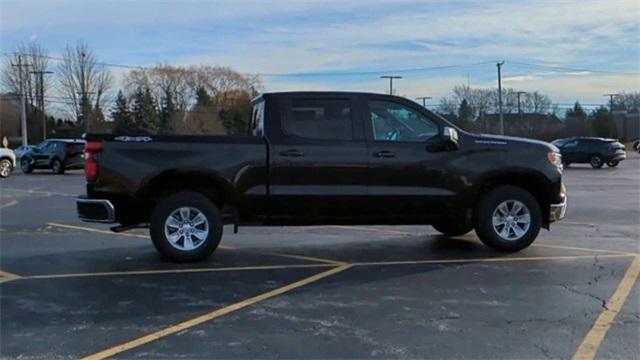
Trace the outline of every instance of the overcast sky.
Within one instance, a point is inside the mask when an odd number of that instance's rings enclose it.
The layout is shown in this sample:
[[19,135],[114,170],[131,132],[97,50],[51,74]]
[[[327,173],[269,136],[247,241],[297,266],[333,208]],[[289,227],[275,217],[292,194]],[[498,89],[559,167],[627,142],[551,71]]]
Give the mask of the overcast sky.
[[[504,86],[526,91],[537,90],[550,95],[554,102],[569,103],[578,99],[584,103],[604,103],[603,93],[640,90],[640,1],[407,1],[164,1],[16,1],[0,0],[0,44],[2,52],[12,52],[18,43],[36,40],[54,56],[59,55],[66,44],[82,40],[88,43],[102,62],[138,65],[152,65],[162,62],[174,64],[206,64],[228,66],[242,72],[257,73],[305,73],[305,76],[264,77],[265,91],[313,89],[357,90],[385,92],[389,85],[378,76],[396,70],[457,65],[464,66],[441,69],[397,72],[405,78],[396,82],[397,93],[411,97],[434,96],[433,105],[455,85],[470,82],[472,86],[483,87],[497,86],[495,60],[504,60]],[[317,74],[358,72],[362,74],[343,76]],[[124,70],[113,68],[120,75]]]

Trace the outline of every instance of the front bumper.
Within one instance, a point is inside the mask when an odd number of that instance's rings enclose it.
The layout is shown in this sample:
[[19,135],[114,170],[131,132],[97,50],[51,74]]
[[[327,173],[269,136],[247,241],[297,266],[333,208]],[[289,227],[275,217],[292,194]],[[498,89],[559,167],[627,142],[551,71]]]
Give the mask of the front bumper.
[[82,221],[91,222],[112,223],[116,223],[115,213],[115,209],[113,205],[109,200],[103,199],[90,199],[84,196],[81,196],[76,199],[76,204],[78,216]]
[[549,222],[552,222],[561,220],[565,217],[567,206],[567,199],[566,194],[565,194],[561,203],[553,204],[550,205],[549,220]]

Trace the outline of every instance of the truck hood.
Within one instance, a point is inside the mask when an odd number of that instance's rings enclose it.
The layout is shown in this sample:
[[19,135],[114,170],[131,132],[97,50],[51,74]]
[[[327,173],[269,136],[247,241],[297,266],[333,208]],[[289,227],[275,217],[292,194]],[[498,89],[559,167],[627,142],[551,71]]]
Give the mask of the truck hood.
[[554,145],[550,143],[538,140],[525,138],[488,134],[472,134],[473,142],[478,145],[486,144],[487,145],[525,147],[533,147],[548,151],[559,152],[559,149]]

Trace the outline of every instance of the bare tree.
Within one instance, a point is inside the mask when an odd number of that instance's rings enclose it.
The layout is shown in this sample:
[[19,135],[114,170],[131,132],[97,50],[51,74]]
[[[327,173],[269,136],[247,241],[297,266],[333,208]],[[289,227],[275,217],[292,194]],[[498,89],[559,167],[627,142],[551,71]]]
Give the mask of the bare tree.
[[169,98],[177,112],[184,112],[188,108],[190,101],[195,95],[189,81],[189,70],[184,68],[164,64],[148,69],[136,69],[129,72],[125,78],[125,86],[127,93],[132,94],[137,88],[149,88],[158,105]]
[[74,46],[67,46],[63,55],[63,59],[58,68],[59,90],[68,103],[68,110],[80,123],[84,123],[86,129],[91,128],[92,122],[101,121],[101,110],[103,106],[104,96],[112,86],[112,77],[109,71],[104,66],[97,63],[95,56],[86,43],[79,42]]
[[[36,75],[32,76],[31,72],[43,72],[48,70],[49,66],[49,60],[46,49],[33,40],[32,42],[24,43],[18,45],[13,53],[4,60],[0,81],[4,90],[16,94],[20,94],[20,68],[12,65],[18,63],[18,57],[21,56],[22,64],[28,64],[28,67],[22,67],[22,75],[24,83],[24,90],[25,98],[28,108],[35,108],[38,104],[39,98]],[[43,77],[42,91],[45,98],[51,86],[51,80],[47,77]]]
[[623,109],[629,111],[640,111],[640,92],[621,92],[618,96],[614,97],[614,109]]

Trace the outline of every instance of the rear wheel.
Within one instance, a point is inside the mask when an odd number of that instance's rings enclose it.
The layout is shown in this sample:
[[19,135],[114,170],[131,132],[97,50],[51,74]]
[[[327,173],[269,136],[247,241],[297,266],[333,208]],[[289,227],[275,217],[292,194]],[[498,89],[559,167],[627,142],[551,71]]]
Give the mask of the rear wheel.
[[609,161],[606,163],[608,167],[616,167],[619,163],[619,161]]
[[481,241],[486,245],[492,248],[503,251],[517,251],[527,247],[535,240],[540,230],[542,217],[540,208],[535,198],[528,192],[521,188],[513,186],[502,186],[492,190],[481,199],[477,207],[475,215],[475,229]]
[[0,162],[0,177],[5,178],[9,176],[10,175],[13,168],[12,163],[9,159],[1,159]]
[[432,225],[437,231],[447,236],[460,236],[465,234],[473,230],[473,223],[464,220],[454,219],[449,219],[444,221],[433,224]]
[[64,164],[58,159],[54,159],[52,163],[52,169],[53,173],[58,174],[64,174],[65,170]]
[[161,200],[152,212],[150,230],[152,240],[157,250],[171,260],[179,262],[198,261],[210,256],[221,242],[223,222],[218,209],[212,201],[200,193],[184,191],[173,194]]
[[593,167],[591,168],[597,169],[602,167],[604,163],[601,157],[597,155],[593,155],[591,159],[590,160],[590,165]]
[[24,158],[20,161],[20,163],[21,171],[26,174],[28,174],[32,172],[33,170],[33,168],[29,160]]

